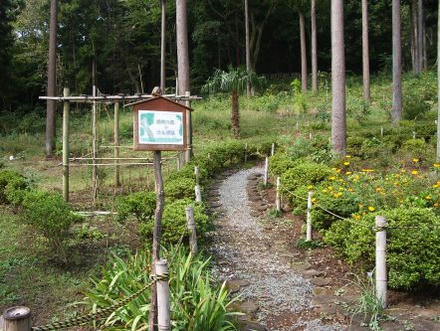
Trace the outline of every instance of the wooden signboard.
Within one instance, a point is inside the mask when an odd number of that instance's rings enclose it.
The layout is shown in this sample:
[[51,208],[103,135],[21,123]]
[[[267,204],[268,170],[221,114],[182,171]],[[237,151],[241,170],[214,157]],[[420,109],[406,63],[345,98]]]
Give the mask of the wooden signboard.
[[134,149],[141,151],[183,151],[187,149],[187,112],[192,110],[185,106],[166,98],[157,96],[149,100],[139,102],[134,105]]

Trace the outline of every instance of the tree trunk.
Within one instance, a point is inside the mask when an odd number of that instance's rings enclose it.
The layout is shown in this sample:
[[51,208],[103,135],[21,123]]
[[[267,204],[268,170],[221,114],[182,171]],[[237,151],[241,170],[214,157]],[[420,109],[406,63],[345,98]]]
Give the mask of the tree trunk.
[[[188,39],[187,16],[187,0],[176,0],[176,32],[178,68],[179,88],[179,93],[183,95],[190,91],[190,73],[189,60]],[[189,117],[189,121],[190,133],[188,139],[188,148],[190,148],[190,153],[185,153],[186,162],[189,162],[193,154],[192,143],[192,117],[190,112]]]
[[[153,234],[152,259],[153,259],[152,270],[152,274],[156,273],[155,272],[155,264],[160,258],[160,246],[162,225],[161,224],[164,207],[164,189],[161,166],[161,151],[155,151],[154,154],[155,187],[156,197],[156,204],[154,225]],[[151,307],[149,315],[149,330],[156,330],[155,326],[157,323],[157,294],[156,283],[151,288]]]
[[232,107],[231,121],[233,133],[235,138],[238,139],[240,134],[239,131],[239,98],[238,91],[234,90],[232,93],[231,97]]
[[[50,17],[50,32],[49,43],[48,66],[48,75],[47,96],[56,96],[56,65],[57,31],[57,14],[58,10],[57,5],[57,0],[51,0]],[[46,157],[52,157],[55,149],[56,121],[56,111],[57,105],[56,101],[47,100],[46,132],[45,143],[45,151]]]
[[401,7],[400,0],[393,0],[392,5],[392,19],[393,41],[393,92],[392,117],[392,121],[393,125],[397,125],[401,121],[402,117],[402,83],[401,79],[402,73],[402,60],[401,37],[401,15],[400,11]]
[[369,48],[369,34],[368,11],[368,0],[362,0],[362,35],[363,57],[363,84],[364,98],[367,104],[371,103],[370,102],[370,71]]
[[424,16],[423,9],[423,0],[418,0],[417,5],[417,33],[418,55],[418,73],[420,73],[423,69],[424,65],[424,61],[423,38],[423,20],[424,22],[423,17]]
[[307,91],[307,56],[306,41],[305,20],[304,14],[301,12],[299,12],[300,33],[301,55],[301,75],[302,91],[305,92]]
[[[250,45],[249,24],[249,13],[248,0],[245,0],[245,23],[246,43],[246,68],[248,73],[248,75],[251,70],[251,62]],[[247,97],[249,98],[251,95],[251,87],[249,81],[247,84]]]
[[179,90],[180,94],[184,95],[186,91],[190,91],[189,59],[188,42],[187,15],[187,0],[176,0],[176,20],[177,48],[178,68],[179,86]]
[[316,0],[311,0],[311,53],[312,75],[312,87],[313,95],[316,95],[318,88],[318,69],[317,46],[317,41],[316,18]]
[[165,94],[166,84],[166,0],[161,0],[161,34],[161,71],[160,76],[161,74],[160,83],[160,89],[162,94]]
[[332,145],[334,153],[340,156],[345,156],[346,140],[346,116],[345,83],[345,56],[344,33],[344,0],[331,0],[331,33],[332,55]]
[[438,16],[438,26],[437,53],[437,63],[438,83],[438,110],[437,129],[437,150],[436,161],[440,163],[440,3],[439,1]]
[[413,71],[416,75],[420,73],[420,69],[419,62],[420,64],[419,55],[418,32],[418,5],[417,0],[412,0],[410,4],[411,14],[411,37],[413,44],[412,43],[413,51],[413,56],[412,60],[413,66]]

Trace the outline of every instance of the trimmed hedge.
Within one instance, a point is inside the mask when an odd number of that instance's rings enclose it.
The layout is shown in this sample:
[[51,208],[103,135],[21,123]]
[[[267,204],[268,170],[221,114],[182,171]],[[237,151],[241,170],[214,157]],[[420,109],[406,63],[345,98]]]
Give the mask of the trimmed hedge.
[[389,287],[397,289],[411,290],[427,286],[440,287],[440,218],[429,208],[398,208],[367,215],[358,220],[351,219],[350,222],[341,220],[334,223],[324,237],[325,241],[333,246],[352,263],[357,263],[370,270],[374,269],[375,247],[375,234],[372,228],[375,223],[375,216],[379,214],[386,217],[390,228],[387,234],[388,239],[387,256],[387,264],[389,272]]

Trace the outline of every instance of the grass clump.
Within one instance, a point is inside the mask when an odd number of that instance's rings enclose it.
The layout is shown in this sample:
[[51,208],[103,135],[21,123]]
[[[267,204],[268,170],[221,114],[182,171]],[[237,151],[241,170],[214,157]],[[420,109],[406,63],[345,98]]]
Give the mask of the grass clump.
[[[209,268],[210,259],[205,258],[201,255],[192,256],[183,246],[174,246],[164,252],[164,256],[168,261],[170,272],[170,281],[171,317],[173,330],[237,330],[232,321],[235,313],[230,310],[230,306],[235,300],[230,298],[224,284],[218,285],[214,283]],[[134,293],[150,282],[149,275],[151,271],[151,255],[149,251],[145,250],[130,256],[126,259],[122,259],[115,255],[110,260],[99,279],[95,278],[92,281],[92,287],[86,294],[85,302],[93,310],[110,306],[121,299]],[[123,308],[118,310],[106,320],[105,327],[109,327],[115,330],[139,330],[148,328],[148,315],[150,304],[150,290],[148,289],[137,298]]]

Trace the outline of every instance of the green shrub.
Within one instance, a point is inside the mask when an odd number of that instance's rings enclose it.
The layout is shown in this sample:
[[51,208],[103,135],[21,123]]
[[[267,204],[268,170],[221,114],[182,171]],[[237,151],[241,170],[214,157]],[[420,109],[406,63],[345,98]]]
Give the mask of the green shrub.
[[65,248],[64,241],[68,238],[70,226],[75,222],[81,219],[81,217],[74,214],[71,208],[64,200],[61,194],[48,192],[40,190],[32,190],[27,192],[23,199],[24,213],[24,220],[33,227],[48,240],[50,247],[56,252],[62,255],[65,254]]
[[[232,322],[232,316],[238,314],[230,311],[230,306],[235,300],[230,298],[225,286],[218,286],[213,281],[209,267],[210,260],[198,255],[194,256],[190,254],[181,246],[177,246],[163,252],[163,257],[167,259],[169,265],[171,318],[173,325],[173,330],[237,330]],[[109,307],[121,299],[129,296],[141,289],[150,282],[151,264],[151,255],[147,250],[143,250],[125,260],[113,255],[100,277],[92,279],[92,287],[86,294],[85,303],[92,309]],[[116,310],[105,323],[104,327],[122,330],[146,330],[148,326],[148,315],[150,304],[150,289],[147,289],[122,309]]]
[[14,186],[18,188],[24,185],[21,184],[24,183],[25,179],[22,175],[15,171],[7,169],[0,171],[0,203],[4,204],[12,202],[8,200],[6,193],[7,185],[12,184],[8,187],[10,192]]
[[292,201],[296,199],[293,194],[297,194],[294,192],[301,187],[308,186],[314,186],[318,184],[332,174],[332,170],[325,165],[306,160],[294,167],[288,170],[282,175],[281,180],[281,189],[283,193]]
[[165,197],[171,201],[187,198],[190,198],[194,200],[195,196],[195,192],[194,190],[196,183],[194,178],[188,178],[182,177],[184,178],[177,178],[173,180],[169,180],[165,182],[164,191],[165,189]]
[[127,196],[118,198],[116,202],[116,210],[118,214],[117,218],[119,222],[124,222],[129,216],[133,216],[140,222],[146,222],[150,220],[154,215],[156,204],[156,195],[154,192],[142,191],[141,192],[137,192]]
[[[408,208],[401,208],[382,211],[380,214],[386,217],[390,230],[386,232],[388,237],[387,262],[389,273],[389,284],[390,288],[410,290],[428,286],[440,287],[440,219],[431,209],[414,207]],[[373,269],[375,254],[375,234],[371,227],[375,225],[375,213],[366,215],[357,220],[335,222],[326,234],[324,240],[344,254],[351,263],[359,263],[366,268]]]
[[12,178],[6,186],[4,192],[7,201],[15,207],[17,207],[21,205],[29,187],[29,184],[26,178],[22,176]]
[[[177,243],[183,235],[184,239],[188,234],[187,229],[186,211],[185,210],[187,206],[194,204],[192,199],[180,199],[166,205],[163,213],[162,222],[162,243]],[[194,215],[196,226],[197,235],[201,237],[207,232],[210,227],[210,219],[206,214],[205,206],[201,204],[196,204],[194,207]],[[142,223],[140,229],[141,235],[146,241],[150,241],[152,238],[154,222],[150,221],[151,222]]]
[[269,163],[269,171],[272,176],[276,177],[280,176],[289,169],[294,167],[297,163],[290,157],[287,154],[279,152],[280,153],[276,153],[270,158]]

